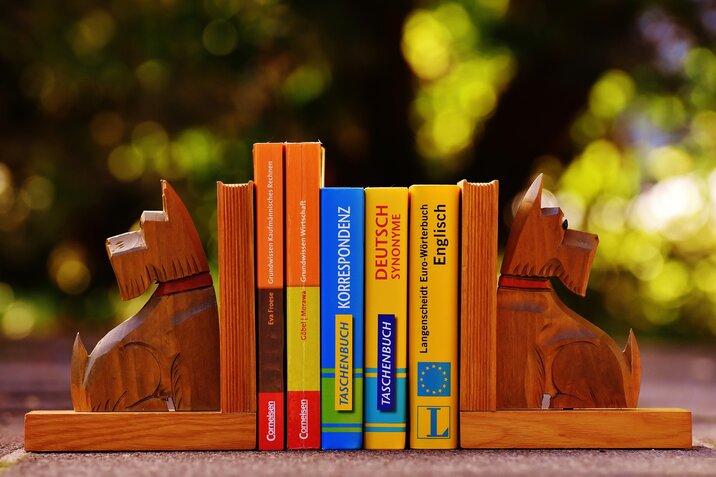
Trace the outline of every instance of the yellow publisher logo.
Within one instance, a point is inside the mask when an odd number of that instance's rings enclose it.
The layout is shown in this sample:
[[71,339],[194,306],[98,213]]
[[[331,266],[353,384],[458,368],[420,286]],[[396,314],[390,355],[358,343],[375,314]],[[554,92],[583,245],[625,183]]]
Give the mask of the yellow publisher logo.
[[417,406],[417,437],[420,439],[450,439],[450,406]]
[[335,360],[336,366],[335,370],[336,374],[335,383],[335,411],[353,411],[353,338],[352,315],[335,315]]

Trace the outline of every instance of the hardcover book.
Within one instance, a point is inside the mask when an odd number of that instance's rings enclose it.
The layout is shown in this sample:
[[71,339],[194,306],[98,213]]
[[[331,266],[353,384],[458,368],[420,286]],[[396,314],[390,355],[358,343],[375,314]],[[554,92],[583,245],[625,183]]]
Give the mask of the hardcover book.
[[258,449],[263,450],[283,450],[285,445],[284,343],[285,325],[284,290],[284,143],[260,143],[254,145],[254,174],[256,197],[256,274],[258,313]]
[[291,449],[320,449],[320,216],[320,189],[323,185],[323,166],[324,152],[320,143],[290,143],[285,145],[285,188],[286,300],[287,384],[287,446]]
[[406,441],[407,375],[408,233],[408,188],[365,188],[365,351],[366,355],[365,382],[365,422],[364,445],[365,449],[404,449]]
[[457,425],[458,419],[458,283],[460,191],[458,185],[418,185],[410,187],[410,217],[409,326],[410,420],[410,447],[420,449],[452,449],[457,447],[458,439]]
[[364,213],[364,192],[362,188],[323,188],[321,193],[321,444],[323,449],[358,449],[362,448],[363,414],[363,349]]

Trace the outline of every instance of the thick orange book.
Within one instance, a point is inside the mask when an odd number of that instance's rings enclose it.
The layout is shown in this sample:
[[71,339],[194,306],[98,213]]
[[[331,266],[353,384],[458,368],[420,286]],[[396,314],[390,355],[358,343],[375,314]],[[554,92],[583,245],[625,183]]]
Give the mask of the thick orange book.
[[324,151],[320,143],[290,143],[285,145],[285,178],[286,304],[287,378],[287,448],[300,449],[320,449],[321,418],[320,399],[320,189],[323,185],[323,171]]

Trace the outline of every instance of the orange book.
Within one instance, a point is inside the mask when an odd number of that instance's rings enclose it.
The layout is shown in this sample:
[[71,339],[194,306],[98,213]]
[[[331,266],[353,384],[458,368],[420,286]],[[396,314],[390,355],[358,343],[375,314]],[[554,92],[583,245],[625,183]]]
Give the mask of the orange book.
[[287,370],[287,448],[302,449],[320,449],[320,241],[320,189],[323,185],[323,168],[324,152],[320,143],[294,143],[285,145],[285,172],[286,314]]
[[284,450],[285,422],[284,349],[285,321],[284,294],[284,143],[260,143],[254,145],[254,176],[256,195],[256,277],[258,312],[258,446],[260,450]]

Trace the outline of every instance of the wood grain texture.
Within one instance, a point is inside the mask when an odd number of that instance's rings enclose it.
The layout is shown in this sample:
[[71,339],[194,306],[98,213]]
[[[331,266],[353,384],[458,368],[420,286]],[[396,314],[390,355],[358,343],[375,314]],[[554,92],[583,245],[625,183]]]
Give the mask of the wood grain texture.
[[140,230],[129,232],[108,238],[106,242],[106,249],[119,286],[122,297],[125,301],[143,294],[154,282],[166,282],[209,271],[208,263],[198,234],[188,211],[179,197],[167,181],[161,181],[163,206],[163,211],[143,211],[140,220]]
[[460,412],[461,448],[526,448],[584,448],[647,449],[652,448],[675,449],[687,449],[692,447],[692,418],[690,412],[682,409],[582,409],[578,410],[518,410],[487,412]]
[[624,353],[606,333],[564,305],[551,287],[544,290],[526,290],[501,286],[498,290],[497,357],[498,373],[497,408],[541,408],[545,393],[550,396],[549,408],[622,408],[635,407],[638,401],[638,388],[640,381],[640,366],[630,367],[628,355],[638,346],[631,333],[628,348]]
[[542,175],[539,175],[524,195],[514,219],[505,249],[501,270],[502,275],[526,277],[557,277],[568,289],[581,296],[585,295],[592,263],[596,252],[598,236],[570,229],[562,211],[559,207],[541,208],[542,190]]
[[172,408],[181,411],[219,410],[219,335],[216,299],[206,259],[195,228],[184,205],[169,184],[162,180],[164,208],[160,212],[143,212],[139,230],[107,239],[107,249],[122,295],[126,300],[142,292],[156,279],[160,285],[140,311],[113,329],[100,341],[89,356],[78,334],[73,348],[71,370],[71,390],[73,406],[76,411],[166,411]]
[[496,410],[496,298],[498,198],[498,181],[482,184],[463,181],[459,183],[462,193],[461,278],[460,307],[460,410],[465,411]]
[[[548,281],[549,277],[557,277],[573,292],[584,295],[598,241],[597,236],[569,229],[560,208],[541,208],[542,180],[540,175],[525,194],[515,218],[505,251],[497,297],[497,408],[637,408],[641,377],[641,367],[637,343],[631,331],[624,351],[604,332],[561,302]],[[544,405],[548,395],[549,406]]]
[[169,295],[154,295],[138,313],[108,333],[88,356],[78,334],[74,345],[71,372],[71,389],[73,406],[76,411],[167,411],[170,404],[178,411],[198,411],[219,410],[219,335],[216,302],[213,286]]
[[256,437],[256,413],[247,413],[194,412],[190,413],[166,412],[135,412],[117,413],[107,412],[87,413],[68,411],[34,411],[25,415],[25,451],[31,452],[98,451],[220,450],[254,449]]
[[254,192],[253,181],[246,184],[226,185],[220,182],[217,185],[217,210],[219,259],[220,305],[221,408],[222,412],[256,412],[255,294],[254,239]]

